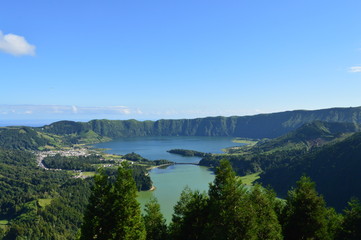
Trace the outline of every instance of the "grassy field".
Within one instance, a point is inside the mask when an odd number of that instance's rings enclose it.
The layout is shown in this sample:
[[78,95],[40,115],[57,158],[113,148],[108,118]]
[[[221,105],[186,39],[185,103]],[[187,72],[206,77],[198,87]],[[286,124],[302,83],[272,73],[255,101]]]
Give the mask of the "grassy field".
[[249,149],[258,143],[258,140],[249,139],[243,138],[236,138],[232,140],[232,142],[237,143],[244,144],[241,146],[230,147],[228,148],[222,149],[222,151],[229,154],[238,153],[242,153],[248,149]]
[[259,176],[261,172],[259,172],[257,173],[251,174],[240,177],[239,177],[241,180],[243,184],[248,185],[253,185],[253,182],[260,178],[260,176]]
[[0,229],[6,230],[8,227],[8,222],[9,224],[8,220],[0,220]]
[[88,177],[92,177],[97,173],[93,172],[82,172],[81,175],[84,176]]
[[103,153],[102,156],[104,159],[108,160],[112,159],[117,160],[121,160],[122,158],[122,156],[118,155]]
[[257,140],[252,139],[240,138],[236,138],[232,140],[232,142],[239,143],[241,143],[249,145],[254,145],[259,141]]
[[8,224],[8,220],[0,220],[0,225],[7,225]]
[[39,206],[44,208],[45,207],[51,204],[52,198],[47,198],[43,199],[38,199],[38,202]]

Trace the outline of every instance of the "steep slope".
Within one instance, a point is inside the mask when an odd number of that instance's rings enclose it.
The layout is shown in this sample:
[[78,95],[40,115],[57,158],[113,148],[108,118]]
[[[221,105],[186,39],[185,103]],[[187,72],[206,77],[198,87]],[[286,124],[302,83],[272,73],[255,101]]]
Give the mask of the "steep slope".
[[59,136],[55,136],[51,134],[42,133],[35,130],[29,127],[5,127],[0,129],[0,148],[23,150],[38,150],[47,146],[51,146],[54,147],[62,145],[63,143]]
[[296,145],[309,149],[313,147],[321,146],[326,143],[341,137],[347,133],[352,133],[360,131],[359,125],[355,123],[331,122],[313,121],[315,122],[307,123],[296,129],[280,137],[267,141],[261,143],[255,146],[252,150],[255,151],[259,150],[263,152],[272,151],[277,151],[283,149],[295,147]]
[[295,129],[306,123],[312,122],[317,120],[329,122],[338,122],[361,123],[361,106],[354,108],[337,108],[309,111],[301,110],[259,115],[238,117],[237,116],[229,117],[212,117],[192,119],[167,120],[149,121],[125,120],[93,120],[89,122],[81,122],[61,121],[43,127],[42,129],[46,132],[57,134],[76,134],[85,133],[90,130],[103,137],[117,138],[118,137],[143,136],[232,136],[252,138],[273,138],[278,137]]
[[322,147],[296,158],[291,162],[286,162],[266,171],[261,177],[261,182],[265,185],[271,185],[280,196],[285,196],[287,191],[294,183],[298,179],[304,174],[308,175],[316,182],[318,191],[323,194],[326,200],[330,205],[340,209],[344,207],[349,199],[353,196],[361,198],[361,176],[360,172],[361,168],[361,133],[356,133],[340,142]]
[[321,147],[326,144],[331,144],[335,142],[340,141],[349,136],[353,133],[359,131],[359,125],[352,123],[339,123],[315,121],[316,122],[308,123],[293,131],[280,137],[271,140],[261,141],[252,147],[244,146],[229,150],[230,154],[208,155],[201,160],[199,164],[206,166],[217,166],[220,159],[227,159],[231,162],[234,169],[239,175],[243,175],[260,171],[267,171],[270,169],[291,163],[293,160],[315,148]]

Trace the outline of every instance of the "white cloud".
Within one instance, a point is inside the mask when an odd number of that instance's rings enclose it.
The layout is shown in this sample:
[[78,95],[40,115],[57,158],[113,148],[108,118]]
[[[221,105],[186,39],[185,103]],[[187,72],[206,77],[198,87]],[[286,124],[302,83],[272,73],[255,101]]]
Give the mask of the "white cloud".
[[356,73],[357,72],[361,72],[361,66],[353,66],[355,67],[350,67],[349,70],[349,72]]
[[73,113],[78,113],[78,108],[76,106],[72,106],[72,109]]
[[78,113],[84,113],[95,114],[99,113],[106,114],[130,114],[136,112],[125,106],[102,106],[98,107],[78,107]]
[[11,54],[16,56],[25,55],[29,55],[34,56],[35,54],[35,46],[28,43],[24,37],[18,35],[12,34],[3,34],[1,30],[0,33],[0,51]]
[[116,115],[125,115],[134,114],[138,115],[142,112],[138,109],[133,110],[125,106],[111,106],[89,107],[81,107],[73,105],[72,106],[62,105],[0,105],[0,114],[13,114],[17,115],[30,114],[43,114],[58,115],[65,114],[70,115],[68,114],[75,115],[96,115],[100,114],[111,115],[109,114]]

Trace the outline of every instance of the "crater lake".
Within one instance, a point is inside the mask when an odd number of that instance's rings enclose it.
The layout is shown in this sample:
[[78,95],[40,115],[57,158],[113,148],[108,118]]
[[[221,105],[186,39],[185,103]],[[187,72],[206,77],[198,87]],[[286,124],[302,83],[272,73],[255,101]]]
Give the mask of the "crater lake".
[[[95,148],[99,148],[106,149],[105,152],[113,154],[118,154],[123,155],[129,153],[134,152],[150,160],[166,159],[178,163],[198,163],[201,157],[186,157],[166,152],[172,149],[182,149],[193,150],[208,153],[223,153],[222,149],[234,146],[238,146],[243,144],[231,142],[235,138],[229,137],[209,137],[187,136],[170,136],[160,137],[138,137],[120,138],[109,142],[99,143],[94,145]],[[172,165],[165,168],[154,168],[149,173],[155,187],[155,191],[145,191],[139,192],[138,199],[143,210],[145,204],[153,197],[157,198],[164,216],[168,222],[171,220],[174,206],[178,200],[183,189],[187,186],[193,190],[207,191],[210,182],[214,181],[214,173],[205,167],[194,165]]]

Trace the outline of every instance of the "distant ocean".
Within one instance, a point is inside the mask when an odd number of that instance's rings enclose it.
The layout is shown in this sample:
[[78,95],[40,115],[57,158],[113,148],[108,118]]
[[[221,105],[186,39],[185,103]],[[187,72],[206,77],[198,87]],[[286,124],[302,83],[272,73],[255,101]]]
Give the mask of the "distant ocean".
[[36,127],[40,127],[57,121],[59,120],[47,120],[41,119],[23,120],[4,120],[0,119],[0,127],[13,126],[23,126]]
[[[102,119],[105,117],[93,117],[95,118],[81,119],[76,119],[72,118],[66,119],[68,118],[60,119],[18,119],[14,120],[8,119],[0,119],[0,127],[13,126],[22,126],[37,127],[41,127],[45,125],[48,125],[55,122],[63,120],[76,121],[85,122],[89,121],[93,119]],[[155,121],[159,119],[136,119],[140,121],[150,120]],[[113,120],[125,120],[127,119],[122,119],[108,118],[106,119]]]

